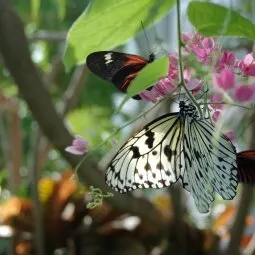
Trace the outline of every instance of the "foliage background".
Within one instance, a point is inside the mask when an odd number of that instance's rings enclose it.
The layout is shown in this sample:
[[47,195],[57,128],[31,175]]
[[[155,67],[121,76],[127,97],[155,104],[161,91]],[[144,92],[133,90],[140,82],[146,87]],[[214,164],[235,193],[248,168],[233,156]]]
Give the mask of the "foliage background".
[[[143,109],[147,109],[148,105],[130,100],[120,112],[112,114],[123,97],[114,87],[91,74],[83,63],[87,54],[99,50],[115,49],[145,56],[154,51],[163,56],[165,48],[169,53],[176,49],[176,21],[175,1],[162,1],[158,2],[147,0],[132,1],[128,0],[94,1],[74,0],[70,1],[60,0],[56,1],[48,0],[12,1],[2,0],[0,4],[0,98],[1,102],[0,129],[0,173],[2,209],[2,226],[12,226],[8,231],[0,230],[2,252],[24,254],[49,254],[60,248],[63,253],[71,250],[74,254],[140,254],[152,254],[158,249],[160,254],[217,254],[220,241],[217,232],[213,230],[214,215],[198,216],[189,196],[177,187],[160,191],[145,191],[142,196],[138,197],[131,194],[115,196],[106,200],[101,209],[89,211],[86,209],[87,187],[93,185],[100,188],[105,192],[109,191],[104,182],[104,170],[114,152],[111,141],[98,149],[82,164],[78,172],[80,182],[87,186],[71,182],[63,177],[58,182],[54,179],[77,165],[80,159],[65,152],[64,148],[72,143],[72,134],[80,134],[88,140],[90,148],[94,148],[119,127],[136,116]],[[252,20],[254,9],[254,1],[231,1],[226,8],[210,5],[210,2],[182,1],[182,30],[187,31],[194,28],[208,36],[234,36],[224,41],[224,47],[240,53],[252,50],[255,29]],[[240,206],[233,205],[231,213],[238,208],[231,237],[224,254],[239,254],[248,244],[243,244],[245,220],[252,197],[253,191],[251,187],[243,187],[240,193]],[[133,132],[158,113],[152,112],[151,115],[122,130],[114,138],[123,141]],[[76,210],[69,226],[61,217],[64,209],[70,202],[75,205]],[[131,230],[124,225],[126,214],[136,216],[140,223]],[[225,29],[224,22],[228,17],[230,7],[238,11],[228,22],[231,26]],[[149,42],[148,46],[143,33],[139,33],[141,20],[144,21]],[[34,234],[35,238],[23,238],[24,231]],[[224,208],[222,201],[216,201],[215,208]],[[90,13],[82,12],[89,6],[95,4]],[[122,222],[122,228],[116,229],[114,221]],[[188,212],[182,205],[181,200],[188,202]],[[158,22],[154,22],[161,13],[165,17]],[[253,141],[246,141],[247,147],[254,147]],[[227,223],[226,216],[220,225],[224,227]],[[52,230],[45,228],[45,223],[52,226]],[[90,225],[83,221],[84,217],[90,220]],[[250,243],[250,255],[255,251]],[[46,237],[49,233],[53,233],[50,239]],[[66,191],[67,195],[62,195],[62,189]],[[132,225],[137,221],[131,218]],[[43,177],[42,186],[38,184]],[[19,200],[12,200],[15,195]],[[59,238],[61,232],[66,234]],[[248,238],[253,236],[252,230]],[[248,19],[243,19],[241,14]]]

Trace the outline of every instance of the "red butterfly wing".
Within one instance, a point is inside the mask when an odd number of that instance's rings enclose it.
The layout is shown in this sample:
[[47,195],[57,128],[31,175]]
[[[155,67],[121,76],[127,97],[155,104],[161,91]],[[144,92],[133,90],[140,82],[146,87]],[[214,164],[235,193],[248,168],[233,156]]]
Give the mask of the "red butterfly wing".
[[237,153],[237,157],[238,175],[238,181],[246,184],[255,184],[255,150],[251,150],[249,151],[245,151]]
[[[136,76],[146,65],[154,60],[154,56],[155,55],[151,54],[149,60],[139,56],[135,55],[117,52],[111,51],[100,51],[89,54],[86,61],[88,67],[93,73],[102,78],[113,83],[121,92],[126,92],[131,82]],[[140,99],[140,97],[136,95],[136,99]]]

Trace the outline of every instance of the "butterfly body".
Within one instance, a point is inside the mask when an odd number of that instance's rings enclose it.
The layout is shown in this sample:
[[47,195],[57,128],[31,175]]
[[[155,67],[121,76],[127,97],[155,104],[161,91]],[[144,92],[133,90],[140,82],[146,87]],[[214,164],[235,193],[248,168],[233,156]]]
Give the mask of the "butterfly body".
[[132,137],[122,146],[113,159],[110,164],[106,174],[106,183],[117,191],[122,193],[140,188],[160,188],[168,186],[177,181],[180,181],[183,187],[191,193],[200,212],[208,212],[210,203],[213,201],[215,192],[219,193],[223,199],[231,199],[236,195],[237,179],[236,154],[235,149],[231,142],[222,134],[218,132],[208,120],[200,118],[196,109],[193,105],[181,101],[179,106],[180,112],[166,114],[154,120],[145,126],[142,130]]
[[[140,56],[136,55],[112,51],[100,51],[89,54],[87,58],[86,62],[89,69],[95,74],[103,79],[112,82],[121,92],[126,92],[131,82],[144,67],[155,59],[155,55],[151,54],[148,60]],[[141,99],[138,95],[134,99]]]

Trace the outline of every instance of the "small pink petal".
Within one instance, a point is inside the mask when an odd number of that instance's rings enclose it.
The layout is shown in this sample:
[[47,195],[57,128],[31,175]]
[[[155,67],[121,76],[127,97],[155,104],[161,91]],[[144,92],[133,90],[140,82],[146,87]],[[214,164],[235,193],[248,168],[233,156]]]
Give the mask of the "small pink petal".
[[72,154],[77,155],[83,155],[84,153],[84,152],[79,150],[73,146],[69,146],[65,148],[65,152],[66,151]]
[[157,100],[158,99],[166,96],[175,91],[177,87],[173,84],[171,79],[169,77],[165,77],[161,79],[160,80],[150,91],[146,90],[139,94],[143,101],[149,101],[155,103]]
[[250,53],[246,55],[243,59],[243,60],[240,61],[238,66],[243,73],[244,75],[249,76],[255,76],[255,61],[252,54]]
[[75,155],[81,155],[87,152],[88,150],[88,144],[86,140],[82,137],[78,135],[76,135],[72,142],[72,146],[69,146],[65,148],[65,151],[69,152]]
[[172,92],[176,89],[176,87],[168,77],[166,77],[162,78],[155,86],[154,89],[158,92],[160,96],[166,96]]
[[225,51],[223,51],[222,56],[217,60],[215,68],[218,72],[219,71],[223,69],[223,68],[227,68],[229,69],[234,68],[237,64],[237,60],[235,54],[231,52]]
[[236,140],[236,136],[234,132],[235,131],[229,131],[225,133],[225,136],[231,141],[235,141]]
[[250,53],[246,55],[243,59],[243,61],[244,65],[248,66],[248,65],[252,64],[252,63],[254,60],[253,55]]
[[185,43],[191,40],[193,36],[193,35],[189,33],[183,32],[182,35],[182,41]]
[[170,66],[171,64],[172,68],[178,68],[178,59],[176,55],[170,55],[169,58]]
[[223,69],[218,73],[214,74],[213,79],[214,84],[219,88],[225,90],[225,91],[229,90],[233,88],[235,84],[235,75],[233,71],[229,69]]
[[170,55],[169,58],[169,65],[168,74],[169,78],[173,79],[174,80],[178,79],[178,60],[176,56],[174,55]]
[[234,97],[240,102],[248,102],[254,100],[254,92],[255,92],[253,87],[251,86],[240,85],[237,87],[236,88],[234,92]]
[[201,42],[204,38],[201,34],[195,33],[193,36],[192,41],[193,39],[193,43],[200,44],[198,43],[202,43]]
[[186,68],[185,70],[184,68],[183,74],[184,80],[186,83],[190,81],[191,77],[191,70]]
[[202,45],[205,49],[211,49],[215,47],[215,44],[214,39],[210,38],[205,38],[204,40],[203,38]]
[[224,50],[222,56],[220,60],[220,64],[223,65],[230,66],[230,67],[235,65],[236,61],[236,57],[234,53],[229,52],[225,51]]
[[192,91],[192,93],[196,93],[196,92],[200,91],[203,86],[203,84],[202,80],[201,80],[194,78],[196,79],[192,79],[186,84],[188,89]]
[[219,111],[215,111],[212,116],[212,120],[215,122],[217,122],[221,114],[221,112]]
[[213,102],[223,102],[223,97],[221,93],[217,92],[213,93],[210,97],[211,107],[215,109],[223,109],[224,107],[224,105],[222,104],[213,104]]
[[146,90],[139,94],[142,100],[151,102],[156,103],[158,96],[159,95],[155,92],[156,91],[152,89],[151,91]]
[[195,54],[198,60],[199,61],[204,64],[209,64],[210,62],[210,52],[207,52],[207,50],[199,47],[200,46],[195,45],[191,45],[190,48]]

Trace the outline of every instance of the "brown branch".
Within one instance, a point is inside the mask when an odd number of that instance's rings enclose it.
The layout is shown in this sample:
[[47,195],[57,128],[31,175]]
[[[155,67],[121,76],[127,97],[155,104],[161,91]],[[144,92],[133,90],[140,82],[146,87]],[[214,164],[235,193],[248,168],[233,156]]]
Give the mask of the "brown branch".
[[[34,140],[35,140],[33,144],[34,148],[33,149],[34,161],[35,159],[34,165],[34,169],[37,169],[39,172],[42,166],[46,161],[48,157],[49,150],[50,150],[52,146],[51,145],[45,138],[42,133],[40,128],[36,127],[35,131]],[[64,66],[63,67],[62,57],[58,56],[55,56],[52,61],[51,70],[45,75],[44,79],[44,83],[48,89],[53,83],[54,83],[59,73],[63,70]],[[38,171],[38,175],[40,179],[39,173]]]
[[[7,0],[1,0],[0,5],[0,49],[6,66],[9,70],[30,110],[45,135],[48,139],[68,162],[74,167],[79,163],[80,158],[65,152],[65,148],[71,144],[73,138],[64,125],[63,120],[57,113],[53,105],[49,94],[44,85],[42,80],[31,59],[27,41],[24,33],[24,29],[20,20],[17,16],[10,8]],[[135,198],[130,195],[124,195],[116,194],[113,198],[109,198],[108,201],[119,210],[140,216],[147,224],[156,230],[165,229],[164,223],[158,212],[147,200]],[[103,173],[98,168],[97,163],[88,158],[81,166],[78,173],[81,179],[86,183],[101,188],[103,192],[108,192],[109,190],[104,181]]]

